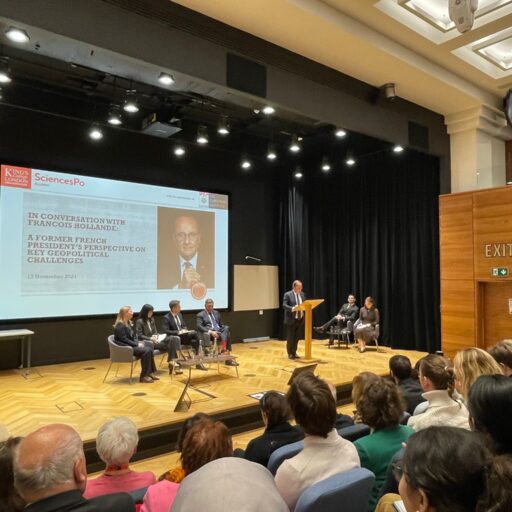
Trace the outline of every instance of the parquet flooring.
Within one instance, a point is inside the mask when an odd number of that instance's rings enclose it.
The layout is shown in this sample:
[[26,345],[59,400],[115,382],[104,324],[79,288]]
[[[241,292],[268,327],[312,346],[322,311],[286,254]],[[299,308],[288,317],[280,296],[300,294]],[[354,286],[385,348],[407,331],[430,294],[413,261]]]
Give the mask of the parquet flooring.
[[[102,382],[109,363],[109,359],[78,362],[38,367],[26,380],[18,370],[0,371],[0,424],[4,424],[12,435],[24,435],[45,424],[59,422],[70,424],[79,432],[84,441],[93,440],[100,425],[114,416],[124,415],[130,417],[140,429],[144,429],[175,422],[180,423],[187,417],[199,411],[203,411],[210,414],[234,410],[255,403],[247,394],[273,389],[285,391],[291,371],[300,364],[286,359],[285,342],[272,341],[235,345],[233,353],[238,355],[240,378],[236,378],[235,368],[221,366],[220,375],[213,366],[208,372],[193,370],[193,385],[215,395],[216,399],[210,399],[192,390],[188,393],[194,401],[188,413],[176,413],[172,411],[182,391],[186,375],[170,378],[164,365],[160,374],[161,380],[151,384],[140,384],[136,378],[131,386],[128,382],[129,364],[121,364],[119,368],[119,378],[115,378],[115,364],[106,382]],[[423,353],[412,351],[396,351],[382,347],[377,353],[374,348],[361,355],[354,349],[327,349],[325,341],[315,340],[313,344],[313,356],[322,359],[315,373],[339,385],[349,382],[361,371],[373,371],[380,374],[388,373],[388,359],[395,353],[407,354],[414,363]],[[299,354],[303,354],[303,341],[299,345]],[[134,373],[141,371],[137,365]]]

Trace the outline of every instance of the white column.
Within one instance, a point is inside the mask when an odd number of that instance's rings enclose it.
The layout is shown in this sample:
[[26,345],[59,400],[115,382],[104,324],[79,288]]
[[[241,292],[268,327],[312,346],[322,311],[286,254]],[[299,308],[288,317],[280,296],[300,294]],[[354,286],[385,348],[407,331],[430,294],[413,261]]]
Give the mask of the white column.
[[512,128],[507,126],[506,119],[502,111],[486,105],[481,106],[445,116],[445,121],[450,138],[451,156],[451,192],[460,192],[477,189],[497,187],[506,185],[506,160],[505,141],[512,139]]

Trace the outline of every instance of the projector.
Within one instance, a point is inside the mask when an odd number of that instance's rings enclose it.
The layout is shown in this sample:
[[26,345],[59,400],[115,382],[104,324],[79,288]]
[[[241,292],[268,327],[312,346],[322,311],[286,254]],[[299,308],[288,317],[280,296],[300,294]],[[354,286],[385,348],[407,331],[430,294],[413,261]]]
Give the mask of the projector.
[[475,13],[478,8],[478,0],[449,0],[449,17],[454,22],[457,29],[461,34],[468,31],[473,27]]
[[180,123],[175,123],[173,119],[168,120],[166,117],[158,113],[152,113],[142,121],[142,132],[154,136],[164,138],[168,138],[181,131],[182,127],[177,125]]

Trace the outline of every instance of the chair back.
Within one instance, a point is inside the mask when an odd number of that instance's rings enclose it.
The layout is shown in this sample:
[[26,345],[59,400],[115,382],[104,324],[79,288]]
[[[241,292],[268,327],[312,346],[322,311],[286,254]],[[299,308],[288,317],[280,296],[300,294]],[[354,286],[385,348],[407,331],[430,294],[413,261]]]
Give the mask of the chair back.
[[267,469],[274,475],[275,475],[280,465],[286,460],[295,456],[304,448],[303,440],[280,447],[272,453],[270,457],[267,465]]
[[371,430],[369,426],[365,424],[361,423],[360,424],[356,424],[346,427],[344,427],[338,430],[338,434],[345,439],[352,442],[360,438],[370,434]]
[[334,475],[313,485],[304,491],[299,498],[295,508],[295,512],[337,512],[341,510],[344,512],[359,512],[368,510],[368,503],[375,478],[374,474],[365,468],[357,468],[352,470]]
[[117,345],[114,340],[114,335],[110,335],[107,339],[110,355],[110,359],[112,363],[116,363],[127,362],[131,363],[134,359],[132,347],[126,346]]

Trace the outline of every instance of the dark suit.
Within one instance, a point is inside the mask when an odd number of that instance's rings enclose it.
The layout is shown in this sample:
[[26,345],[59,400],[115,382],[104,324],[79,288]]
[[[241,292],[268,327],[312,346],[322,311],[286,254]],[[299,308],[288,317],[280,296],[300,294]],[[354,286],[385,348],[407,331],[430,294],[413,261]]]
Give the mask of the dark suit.
[[174,315],[170,312],[164,316],[163,321],[162,327],[164,333],[173,336],[177,336],[181,339],[181,344],[186,345],[191,345],[197,354],[199,346],[199,340],[196,331],[190,331],[186,333],[179,333],[179,331],[183,329],[187,329],[182,313],[178,313],[177,315],[179,322],[179,326],[175,319]]
[[244,454],[244,458],[250,461],[258,463],[266,467],[269,459],[272,453],[279,448],[285,445],[290,444],[303,439],[304,435],[299,426],[292,426],[288,422],[271,427],[267,427],[262,435],[250,441],[248,444]]
[[[324,330],[328,330],[331,325],[336,324],[346,326],[347,322],[350,321],[355,322],[359,315],[359,308],[356,304],[350,305],[349,303],[345,303],[340,309],[337,315],[330,319],[329,321],[322,326]],[[336,316],[344,316],[345,320],[337,320]]]
[[60,493],[50,497],[29,504],[24,510],[24,512],[69,512],[73,511],[82,512],[135,512],[135,503],[128,493],[116,493],[104,495],[89,499],[84,498],[81,491],[77,489]]
[[[303,336],[304,328],[304,312],[293,312],[290,310],[297,305],[296,295],[295,297],[295,291],[291,290],[285,293],[283,298],[284,320],[286,327],[287,351],[288,355],[295,356],[299,339]],[[306,296],[304,292],[300,292],[301,303],[306,300]]]
[[205,309],[196,314],[196,319],[197,329],[203,339],[205,346],[211,346],[211,338],[207,331],[219,331],[221,343],[226,346],[227,350],[231,350],[230,335],[229,326],[223,324],[221,318],[220,313],[216,310],[212,310],[212,314],[217,324],[218,328],[214,328],[209,314]]
[[398,385],[402,393],[402,395],[406,403],[406,411],[412,415],[416,407],[420,403],[424,402],[425,400],[422,396],[423,391],[419,382],[417,379],[410,378],[406,378],[399,382]]
[[154,318],[152,316],[148,321],[144,321],[142,318],[138,318],[135,326],[136,336],[139,341],[144,341],[154,346],[154,348],[168,353],[168,362],[178,358],[177,351],[181,349],[181,342],[179,336],[169,335],[162,341],[154,343],[150,338],[154,335],[158,335]]
[[[159,289],[164,288],[186,288],[182,280],[183,270],[180,265],[179,253],[177,251],[168,258],[164,268],[160,268],[157,278],[157,286]],[[201,281],[205,284],[207,288],[215,288],[215,282],[213,251],[209,255],[206,249],[197,252],[197,263],[195,269],[200,275]]]
[[148,376],[156,372],[156,367],[153,356],[153,348],[146,344],[141,348],[134,337],[132,328],[120,322],[115,326],[114,333],[114,342],[119,345],[129,346],[133,348],[134,356],[141,359],[141,377]]

